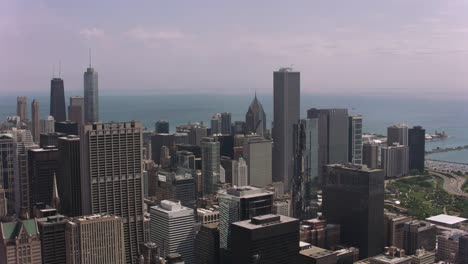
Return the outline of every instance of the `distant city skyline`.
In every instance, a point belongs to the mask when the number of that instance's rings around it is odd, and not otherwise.
[[[464,12],[468,7],[468,0],[439,1],[431,0],[377,2],[365,0],[350,3],[334,1],[299,1],[287,6],[274,3],[238,1],[231,3],[181,1],[183,2],[145,1],[136,5],[128,2],[91,1],[69,2],[55,1],[20,1],[6,0],[0,4],[0,56],[10,63],[0,64],[0,92],[15,89],[18,93],[35,92],[47,92],[54,63],[58,77],[58,62],[61,61],[61,77],[67,83],[65,90],[79,92],[83,86],[82,73],[88,65],[88,48],[92,49],[94,66],[100,73],[100,89],[103,94],[128,92],[193,93],[251,93],[255,90],[261,94],[271,92],[271,70],[291,66],[302,73],[302,93],[352,95],[421,95],[425,97],[468,98],[465,89],[468,85],[468,18]]]

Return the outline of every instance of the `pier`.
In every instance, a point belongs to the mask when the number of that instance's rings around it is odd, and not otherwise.
[[[464,146],[453,147],[443,148],[436,148],[425,152],[426,155],[437,153],[447,152],[452,151],[457,151],[465,149],[468,149],[468,145],[464,145]]]

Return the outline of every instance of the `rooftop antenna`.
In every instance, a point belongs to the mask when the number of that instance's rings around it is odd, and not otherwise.
[[[89,48],[89,68],[91,68],[91,48]]]
[[[59,79],[61,76],[61,60],[59,60]]]
[[[54,79],[55,77],[55,64],[53,64],[53,74],[52,75]]]

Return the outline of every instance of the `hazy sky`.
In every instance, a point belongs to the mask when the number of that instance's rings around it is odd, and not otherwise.
[[[92,64],[99,73],[100,89],[102,93],[136,91],[174,93],[187,92],[252,93],[256,90],[261,93],[272,93],[272,70],[291,65],[301,72],[302,91],[307,93],[368,95],[381,94],[385,95],[420,94],[468,99],[468,1],[456,0],[361,0],[346,1],[322,0],[285,1],[267,0],[206,1],[202,0],[128,1],[82,0],[78,1],[0,0],[0,91],[17,94],[28,91],[43,91],[48,94],[53,65],[58,75],[58,60],[62,62],[62,76],[67,90],[82,91],[83,72],[88,65],[88,48],[92,47]]]

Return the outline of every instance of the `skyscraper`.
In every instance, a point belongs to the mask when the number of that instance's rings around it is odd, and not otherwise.
[[[195,223],[194,216],[194,210],[190,208],[182,206],[178,200],[162,200],[159,206],[154,206],[150,208],[151,219],[150,226],[150,231],[151,241],[155,242],[161,249],[161,256],[165,257],[171,254],[177,253],[181,254],[186,264],[195,264],[195,254],[194,250],[195,232],[194,227]]]
[[[202,155],[203,191],[203,195],[208,195],[215,194],[217,190],[217,185],[219,181],[220,165],[220,144],[213,138],[206,137],[202,139],[202,145],[201,149],[202,151]]]
[[[232,164],[232,185],[235,186],[240,187],[249,185],[248,184],[248,166],[245,161],[241,156],[238,161],[233,159]]]
[[[55,132],[55,120],[53,116],[48,116],[44,119],[40,119],[40,133],[51,133]]]
[[[3,196],[5,196],[7,200],[3,199],[2,202],[8,201],[9,212],[14,213],[15,193],[15,175],[17,172],[16,168],[17,166],[17,159],[15,155],[16,149],[16,144],[13,134],[7,133],[1,133],[0,136],[0,185],[2,185]]]
[[[98,73],[91,68],[91,63],[84,74],[84,113],[85,123],[88,124],[96,122],[99,122],[99,98],[98,77]]]
[[[425,130],[420,126],[415,126],[409,129],[408,132],[409,159],[409,170],[417,170],[422,173],[424,172],[425,150]]]
[[[160,133],[156,133],[151,136],[151,145],[152,157],[155,163],[160,164],[161,158],[161,149],[164,145],[165,146],[169,149],[170,153],[169,154],[171,155],[174,148],[175,140],[174,134]]]
[[[169,133],[169,122],[164,120],[160,120],[155,123],[155,133]]]
[[[348,121],[349,129],[349,139],[348,148],[349,152],[348,157],[348,161],[354,164],[362,164],[363,145],[362,138],[362,126],[363,118],[359,114],[354,116],[349,116],[349,123]]]
[[[319,181],[318,152],[319,148],[318,137],[318,119],[303,119],[298,122],[300,123],[294,125],[294,147],[295,151],[294,156],[294,172],[292,197],[293,207],[293,216],[300,219],[310,219],[316,217],[318,206],[317,193],[319,186]]]
[[[72,121],[68,121],[70,120],[66,121],[60,122],[55,122],[55,127],[54,131],[59,133],[63,133],[67,135],[79,135],[79,127],[77,123]]]
[[[220,113],[217,113],[213,115],[211,119],[211,134],[214,135],[218,134],[222,134],[222,118]]]
[[[27,97],[22,96],[18,96],[17,99],[17,116],[19,116],[21,121],[23,122],[27,120],[28,119],[27,114]]]
[[[68,112],[69,120],[78,124],[78,128],[82,126],[84,122],[84,98],[81,96],[71,96],[69,99],[69,103]]]
[[[399,177],[404,176],[408,174],[408,146],[395,143],[395,145],[391,146],[382,147],[381,152],[381,167],[384,171],[386,177]]]
[[[132,121],[124,123],[95,123],[91,125],[85,125],[81,134],[81,189],[83,214],[94,214],[103,213],[114,214],[122,218],[125,241],[126,262],[131,263],[138,258],[138,245],[144,240],[143,217],[143,187],[142,164],[142,132],[143,128],[141,123]]]
[[[272,131],[273,141],[273,181],[280,181],[284,183],[285,192],[290,192],[293,174],[293,125],[298,122],[300,115],[300,72],[293,72],[291,68],[282,68],[273,73],[274,105],[274,119]]]
[[[459,252],[458,260],[460,264],[468,264],[468,234],[465,234],[459,238],[459,245],[458,254]]]
[[[54,78],[51,80],[50,101],[50,115],[53,116],[56,121],[65,121],[67,120],[66,115],[65,104],[64,87],[64,83],[62,79],[60,78]]]
[[[249,107],[245,117],[245,122],[247,133],[254,133],[260,135],[265,135],[266,131],[266,115],[265,113],[262,105],[257,98],[257,97],[256,93],[255,96]]]
[[[370,256],[374,256],[382,252],[384,239],[383,233],[384,229],[384,176],[382,170],[373,170],[356,165],[343,165],[335,164],[326,166],[326,180],[323,190],[323,212],[325,217],[329,223],[341,225],[341,241],[345,244],[358,247],[361,259]]]
[[[407,126],[403,124],[398,124],[400,125],[394,125],[387,128],[387,145],[390,146],[394,145],[394,143],[400,143],[398,144],[403,145],[407,146],[408,144],[408,128]]]
[[[313,109],[308,109],[307,113],[308,119],[317,119],[318,125],[319,154],[318,158],[319,178],[320,182],[324,182],[323,176],[324,166],[330,164],[342,164],[348,162],[348,152],[349,138],[348,134],[349,128],[348,122],[349,122],[347,109]]]
[[[231,224],[235,222],[250,219],[251,217],[268,214],[271,214],[273,201],[273,192],[258,188],[249,186],[244,186],[242,187],[232,188],[220,191],[219,195],[220,211],[220,222],[219,226],[220,234],[220,242],[221,254],[223,255],[223,259],[228,260],[230,259],[231,245]]]
[[[5,190],[1,184],[0,186],[0,218],[6,216],[8,212],[6,196],[5,195]]]
[[[299,220],[285,216],[269,214],[250,218],[252,219],[236,222],[231,225],[232,233],[232,247],[233,263],[253,264],[260,263],[294,264],[303,262],[298,262],[299,249]]]
[[[221,112],[221,134],[226,135],[230,135],[231,133],[232,126],[231,117],[231,113],[227,112],[223,112],[222,114]]]
[[[262,138],[249,138],[244,142],[243,150],[244,158],[247,164],[248,168],[248,185],[259,187],[265,187],[272,183],[272,144],[271,140],[267,140]]]
[[[208,224],[203,224],[201,227],[199,232],[197,233],[195,246],[196,262],[198,264],[215,264],[219,263],[219,229],[218,227],[219,223],[210,223]]]
[[[37,219],[38,225],[38,231],[39,231],[42,244],[42,263],[55,264],[62,264],[66,263],[65,231],[65,227],[67,222],[66,218],[62,215],[56,215]]]
[[[81,191],[81,177],[80,154],[80,138],[74,135],[70,135],[66,137],[60,137],[58,140],[59,160],[62,171],[61,177],[58,178],[59,190],[59,194],[61,198],[61,210],[65,215],[73,217],[83,215],[81,203],[82,202]]]
[[[111,263],[115,264],[134,263],[125,259],[124,234],[122,218],[116,216],[104,214],[94,214],[96,215],[82,216],[71,219],[66,225],[66,229],[65,233],[67,264],[96,263]]]
[[[437,228],[435,225],[425,221],[414,220],[406,223],[405,222],[404,231],[403,246],[407,254],[415,254],[418,249],[424,248],[425,250],[432,251],[436,249],[436,242]]]
[[[40,137],[40,131],[39,112],[39,103],[34,99],[32,102],[31,106],[32,112],[32,132],[33,138],[35,143],[39,143]]]
[[[379,155],[378,157],[379,151],[379,147],[377,144],[371,143],[366,143],[364,144],[363,145],[363,160],[362,164],[367,166],[369,168],[374,169],[378,168],[378,161]]]

